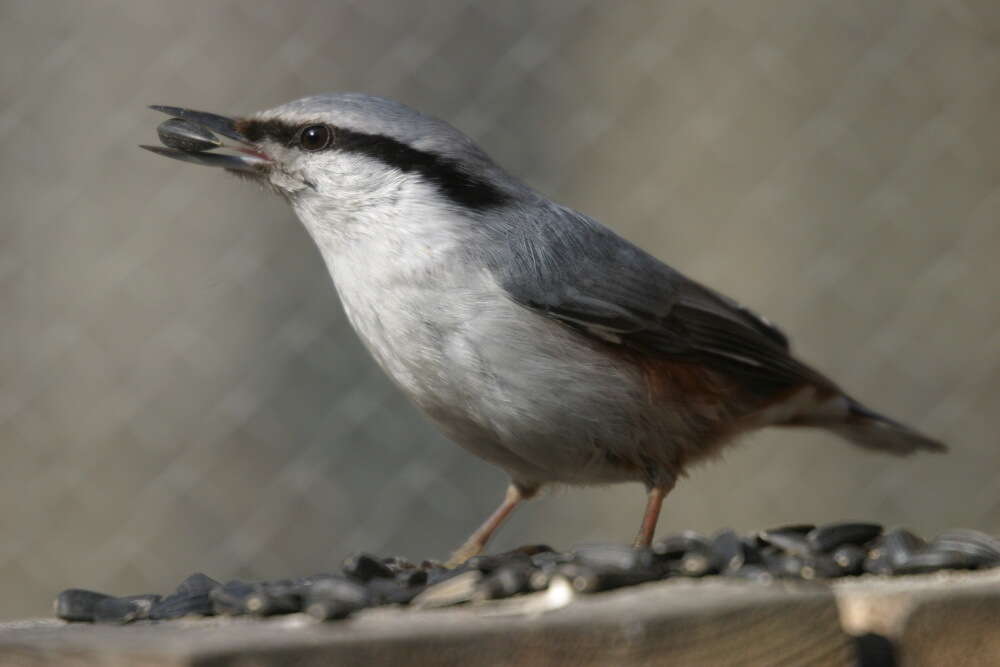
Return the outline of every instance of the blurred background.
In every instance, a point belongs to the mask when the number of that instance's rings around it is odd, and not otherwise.
[[[218,578],[294,576],[332,569],[352,551],[444,558],[501,499],[504,474],[444,440],[384,378],[347,325],[318,254],[285,203],[223,174],[154,157],[135,146],[154,142],[158,103],[240,115],[321,91],[355,90],[388,96],[452,122],[482,144],[502,165],[556,200],[593,215],[685,272],[735,297],[783,326],[800,353],[868,403],[951,443],[951,454],[898,460],[857,451],[827,435],[792,430],[763,432],[682,480],[666,504],[659,531],[753,529],[791,522],[867,519],[930,533],[961,525],[1000,533],[1000,304],[998,300],[1000,237],[1000,5],[993,0],[682,2],[491,1],[39,2],[0,0],[0,592],[0,618],[44,614],[59,589],[81,586],[121,594],[168,590],[193,570]],[[640,486],[557,490],[521,509],[493,546],[631,540],[645,502]]]

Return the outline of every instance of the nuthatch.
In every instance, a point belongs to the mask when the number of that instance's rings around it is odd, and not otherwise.
[[[154,107],[176,118],[160,127],[166,148],[149,148],[168,157],[226,168],[263,183],[285,197],[319,248],[352,325],[387,374],[452,440],[510,474],[506,499],[453,556],[457,563],[481,551],[493,533],[517,505],[548,483],[591,484],[638,481],[648,488],[648,502],[635,545],[650,545],[664,497],[689,466],[712,456],[743,433],[769,425],[825,428],[857,446],[898,455],[946,449],[942,444],[863,406],[829,379],[792,355],[786,337],[772,324],[724,296],[688,278],[589,217],[551,201],[505,172],[468,138],[448,124],[389,100],[351,93],[308,97],[240,120],[172,107]]]

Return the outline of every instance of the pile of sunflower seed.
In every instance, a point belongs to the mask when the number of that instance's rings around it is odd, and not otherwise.
[[[378,558],[364,553],[346,559],[339,572],[284,580],[252,582],[237,580],[222,583],[200,573],[189,576],[169,595],[150,594],[116,597],[82,589],[63,590],[55,602],[56,615],[64,620],[120,624],[140,620],[164,620],[190,616],[235,615],[267,616],[305,612],[321,620],[342,619],[363,608],[381,605],[442,606],[502,598],[546,589],[557,577],[582,594],[669,578],[719,575],[763,582],[784,579],[818,580],[863,575],[906,575],[948,570],[984,569],[1000,566],[1000,539],[972,530],[949,531],[927,542],[906,529],[885,530],[873,523],[839,523],[820,526],[792,525],[741,536],[730,529],[708,538],[692,531],[670,536],[645,549],[616,545],[585,545],[563,554],[545,546],[528,546],[500,554],[475,557],[455,569],[430,560],[417,564],[400,557]]]

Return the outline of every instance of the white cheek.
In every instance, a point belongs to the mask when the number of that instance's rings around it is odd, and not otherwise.
[[[309,165],[306,158],[298,153],[278,144],[267,142],[262,147],[263,151],[273,159],[275,163],[268,176],[270,183],[279,190],[289,195],[294,195],[308,189],[310,180],[307,175]]]
[[[436,187],[415,174],[406,174],[360,155],[334,154],[317,165],[311,164],[306,176],[317,186],[290,199],[294,208],[329,263],[334,263],[334,258],[353,267],[351,271],[363,271],[370,262],[379,262],[383,270],[405,274],[426,269],[442,253],[451,252],[458,243],[464,224],[461,215],[441,196]]]
[[[305,180],[300,173],[281,170],[272,170],[269,179],[272,185],[282,191],[291,194],[297,193],[307,188]]]
[[[398,193],[406,179],[400,172],[386,167],[365,157],[351,154],[334,153],[315,161],[309,171],[314,175],[317,188],[317,195],[327,200],[336,201],[340,207],[350,211],[359,211],[394,204],[398,199]]]
[[[352,235],[370,230],[373,216],[380,220],[392,215],[407,196],[406,192],[413,184],[413,177],[361,155],[332,152],[310,156],[290,166],[293,172],[310,184],[309,191],[300,191],[293,201],[297,210],[310,212],[313,219],[327,223],[338,232]]]
[[[279,167],[271,171],[270,182],[309,207],[323,206],[336,217],[394,203],[398,200],[398,192],[408,179],[398,171],[389,169],[362,156],[331,151],[300,155],[288,155],[287,150],[284,156],[278,158]]]

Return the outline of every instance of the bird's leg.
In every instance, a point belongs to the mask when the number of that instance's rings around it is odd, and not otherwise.
[[[663,501],[673,487],[673,482],[667,483],[660,482],[649,487],[646,508],[640,529],[632,545],[637,548],[650,546],[654,536]]]
[[[466,541],[452,555],[446,564],[447,567],[455,567],[481,552],[493,534],[520,503],[525,499],[531,497],[532,493],[519,487],[512,483],[508,487],[503,501],[498,507]]]

